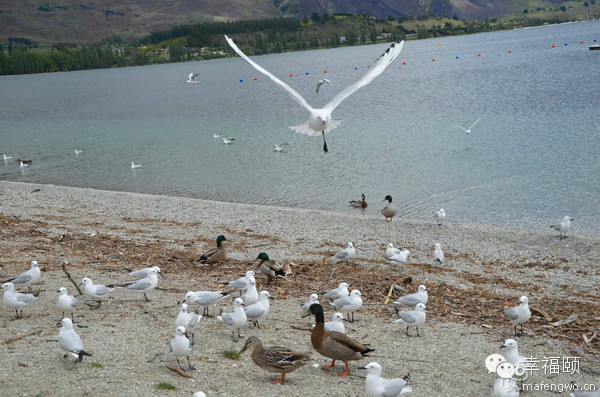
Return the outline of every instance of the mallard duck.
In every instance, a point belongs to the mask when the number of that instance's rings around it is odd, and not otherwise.
[[[269,256],[264,251],[258,255],[256,259],[261,261],[259,266],[259,270],[268,277],[268,285],[271,279],[275,279],[276,280],[280,278],[285,278],[285,272],[283,266],[276,262],[277,261],[270,260]]]
[[[388,201],[388,203],[381,211],[381,213],[385,216],[386,220],[386,222],[391,222],[394,216],[397,214],[398,210],[392,203],[392,197],[388,194],[383,201]]]
[[[273,379],[273,384],[281,384],[284,380],[286,373],[292,372],[302,366],[309,362],[309,353],[304,353],[296,352],[285,347],[275,346],[264,348],[261,341],[258,337],[250,336],[246,341],[244,347],[240,350],[239,354],[244,353],[247,349],[251,348],[252,352],[251,356],[254,363],[261,368],[270,372],[281,373],[281,377]]]
[[[345,371],[338,374],[341,378],[349,374],[348,361],[353,360],[359,360],[374,350],[341,333],[333,331],[326,331],[324,327],[324,317],[322,305],[316,303],[310,306],[308,315],[314,314],[316,319],[316,323],[311,333],[311,341],[314,348],[322,355],[333,359],[330,365],[326,365],[321,368],[331,370],[334,366],[336,360],[343,360],[345,364]]]
[[[365,196],[363,193],[361,196],[361,200],[354,200],[350,201],[351,206],[358,208],[363,208],[363,209],[367,207],[367,203],[365,200]]]
[[[227,253],[225,249],[222,245],[222,242],[227,240],[223,235],[219,235],[216,241],[217,247],[207,251],[200,257],[199,262],[209,264],[221,263],[225,261]]]

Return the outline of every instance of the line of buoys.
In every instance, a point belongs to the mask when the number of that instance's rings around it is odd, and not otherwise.
[[[478,57],[482,57],[482,53],[480,52],[476,54]],[[512,50],[507,50],[507,54],[512,54]],[[552,48],[556,48],[556,44],[552,44],[551,46]],[[456,55],[455,57],[456,59],[460,59],[460,55]],[[402,65],[407,65],[406,61],[402,61]],[[322,71],[325,74],[329,72],[326,69]],[[593,42],[595,43],[599,40],[593,38]],[[360,68],[356,66],[355,65],[354,70],[358,70]],[[305,71],[305,75],[307,76],[311,73]],[[584,40],[580,40],[580,44],[584,44]],[[434,62],[436,61],[436,58],[432,58],[431,61]],[[294,76],[291,72],[288,77],[292,77]],[[564,46],[568,46],[570,44],[568,43],[564,43]],[[258,80],[258,78],[254,76],[253,80]],[[367,69],[370,68],[371,65],[367,65]],[[242,82],[245,80],[241,79],[238,81]],[[438,47],[442,47],[441,42]],[[191,67],[195,68],[195,65]]]

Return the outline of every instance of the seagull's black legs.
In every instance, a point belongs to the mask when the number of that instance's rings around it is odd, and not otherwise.
[[[327,153],[328,151],[328,150],[325,138],[324,131],[322,131],[323,141],[324,142],[323,147],[324,152]]]

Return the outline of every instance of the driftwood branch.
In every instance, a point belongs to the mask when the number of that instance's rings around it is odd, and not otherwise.
[[[38,330],[25,334],[19,335],[19,336],[8,339],[1,342],[2,345],[5,345],[19,340],[30,336],[38,335],[44,331],[42,330]]]
[[[192,376],[187,373],[179,368],[176,367],[172,365],[166,365],[167,368],[172,371],[177,373],[183,377],[188,378],[192,378]]]
[[[66,268],[66,262],[61,265],[63,271],[75,287],[81,296],[83,294],[78,284],[74,281],[72,277],[69,273]]]
[[[394,290],[395,283],[392,283],[392,285],[390,287],[385,301],[384,304],[387,304],[389,301],[392,294]]]

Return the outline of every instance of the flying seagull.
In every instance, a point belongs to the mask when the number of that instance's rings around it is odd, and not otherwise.
[[[472,124],[468,129],[466,129],[463,127],[459,125],[456,125],[456,127],[460,128],[466,132],[468,134],[472,133],[471,132],[471,129],[482,119],[480,118]]]
[[[340,103],[356,91],[372,82],[378,76],[396,59],[403,47],[404,42],[394,42],[380,57],[375,60],[366,73],[361,76],[357,81],[340,92],[324,107],[320,109],[315,109],[309,105],[307,101],[295,90],[288,85],[257,64],[244,54],[229,37],[225,35],[227,42],[238,55],[260,72],[268,77],[286,91],[295,100],[310,113],[309,119],[306,123],[296,126],[289,127],[294,131],[311,136],[316,136],[322,134],[324,143],[323,146],[324,153],[328,152],[324,134],[338,127],[341,121],[331,119],[331,114]]]
[[[193,73],[193,72],[189,74],[188,79],[186,82],[187,83],[199,83],[196,79],[199,74],[197,73]]]
[[[327,79],[321,79],[318,83],[316,89],[316,93],[318,96],[320,87],[324,84],[330,84],[330,81]]]

